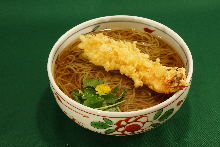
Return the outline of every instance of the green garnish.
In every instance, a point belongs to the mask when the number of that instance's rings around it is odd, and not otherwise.
[[[77,101],[80,103],[83,102],[81,100],[81,96],[82,96],[79,91],[80,90],[74,90],[73,89],[72,94],[76,100]]]
[[[94,89],[97,85],[104,84],[104,81],[100,80],[95,80],[87,78],[86,77],[83,81],[83,88],[88,87],[94,87]]]
[[[125,97],[127,90],[125,89],[120,89],[119,87],[115,87],[115,88],[111,90],[111,89],[108,85],[104,84],[104,81],[100,80],[96,80],[87,78],[83,80],[83,85],[82,83],[83,90],[74,90],[73,89],[72,94],[76,101],[86,106],[100,110],[111,111],[120,111],[118,105],[125,101],[121,101],[122,98]],[[118,97],[117,94],[120,93],[120,94]]]
[[[126,89],[122,89],[122,94],[117,98],[119,99],[123,98],[126,94],[128,90]]]
[[[98,108],[95,109],[102,110],[103,110],[116,106],[121,103],[125,101],[121,101],[119,102],[118,102],[114,104],[105,106]]]

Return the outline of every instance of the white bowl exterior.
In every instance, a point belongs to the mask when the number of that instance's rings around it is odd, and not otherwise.
[[[144,27],[148,30],[152,30],[152,34],[160,37],[164,40],[168,42],[179,54],[182,58],[184,62],[185,66],[187,70],[187,82],[191,83],[192,71],[193,67],[191,54],[186,44],[177,34],[167,27],[161,24],[151,20],[143,18],[132,16],[109,16],[91,20],[81,24],[73,28],[66,33],[57,41],[52,50],[49,57],[48,62],[48,73],[51,85],[51,88],[56,98],[58,104],[62,110],[69,118],[73,120],[80,125],[86,128],[99,133],[111,135],[130,135],[135,134],[149,130],[158,126],[170,118],[175,114],[182,104],[186,97],[188,93],[190,86],[184,89],[177,92],[170,98],[162,103],[150,108],[142,110],[130,112],[111,112],[96,110],[82,105],[78,103],[71,99],[63,93],[55,83],[53,76],[53,70],[55,61],[60,52],[72,41],[76,39],[79,35],[84,34],[91,32],[105,29],[122,28],[134,28],[140,31],[144,31]]]
[[[174,101],[168,105],[158,110],[144,114],[132,116],[115,117],[107,115],[104,115],[96,113],[91,113],[91,112],[80,109],[76,106],[73,105],[67,101],[57,93],[53,87],[51,85],[51,88],[54,94],[56,101],[62,110],[70,119],[74,121],[81,126],[88,129],[102,134],[120,136],[138,134],[149,130],[159,126],[160,125],[173,116],[179,109],[185,100],[188,93],[190,87],[187,87],[184,93]],[[106,120],[111,123],[104,125],[102,124],[106,122]],[[158,113],[160,113],[160,116],[156,117]],[[163,118],[165,119],[160,119]]]

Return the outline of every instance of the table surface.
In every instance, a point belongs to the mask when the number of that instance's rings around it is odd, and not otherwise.
[[[31,1],[26,0],[14,1],[6,1],[0,0],[0,95],[0,146],[75,146],[73,147],[100,146],[140,147],[149,146],[216,146],[220,145],[220,98],[219,94],[220,90],[220,80],[219,76],[220,64],[220,44],[220,1],[216,0],[211,0],[207,1],[203,0],[184,0],[180,1],[172,0],[168,1],[148,0],[123,0],[117,1],[91,0],[85,1],[81,0],[49,1],[45,0]],[[192,85],[188,98],[180,110],[175,116],[160,127],[148,132],[134,136],[118,137],[101,135],[82,128],[66,117],[56,103],[49,88],[46,67],[48,55],[53,45],[61,35],[74,26],[87,20],[103,16],[117,15],[122,14],[138,16],[149,18],[162,23],[170,27],[182,37],[188,45],[192,53],[194,61],[194,69]]]

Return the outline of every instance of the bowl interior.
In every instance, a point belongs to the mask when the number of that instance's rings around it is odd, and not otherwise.
[[[181,44],[173,35],[172,37],[167,28],[168,27],[162,26],[154,25],[150,23],[144,23],[136,21],[124,20],[111,21],[107,21],[103,20],[104,21],[98,21],[92,24],[85,25],[82,27],[78,27],[72,31],[69,32],[68,36],[65,37],[57,49],[52,62],[52,71],[53,71],[55,63],[57,57],[64,48],[73,41],[77,39],[80,35],[85,34],[92,32],[95,32],[106,29],[113,29],[128,28],[132,28],[142,32],[145,32],[146,30],[150,32],[152,31],[152,34],[162,39],[163,40],[175,49],[175,50],[179,55],[183,61],[183,62],[185,66],[187,74],[189,70],[189,66],[187,62],[188,61],[186,53],[183,46]]]

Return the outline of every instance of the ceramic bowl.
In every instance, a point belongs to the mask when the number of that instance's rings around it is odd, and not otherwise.
[[[105,29],[122,28],[134,28],[139,31],[152,33],[154,35],[160,37],[173,47],[182,58],[187,72],[187,82],[191,83],[192,74],[193,70],[193,63],[191,54],[189,49],[186,44],[180,36],[172,30],[166,26],[162,24],[152,20],[140,17],[132,16],[118,15],[116,16],[109,16],[93,19],[80,24],[74,27],[61,36],[55,44],[52,49],[49,55],[47,67],[50,84],[52,90],[56,100],[59,106],[66,115],[72,120],[81,126],[90,130],[96,132],[103,134],[119,136],[127,135],[131,135],[141,133],[150,130],[159,126],[166,121],[172,117],[179,109],[185,100],[189,91],[190,85],[182,90],[178,91],[171,97],[165,101],[159,104],[149,108],[137,111],[127,112],[110,112],[93,109],[85,106],[73,100],[63,93],[59,88],[55,82],[53,75],[54,67],[56,59],[59,54],[68,44],[74,40],[79,37],[79,35],[97,31]]]

